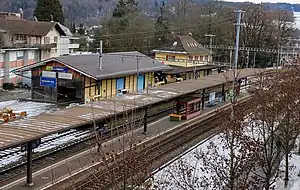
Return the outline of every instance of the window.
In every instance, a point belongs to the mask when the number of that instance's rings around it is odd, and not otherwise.
[[[187,43],[187,46],[190,47],[190,45],[191,44]]]
[[[189,56],[188,59],[190,61],[194,60],[193,59],[193,56]]]
[[[206,54],[205,59],[207,62],[208,60],[208,56]]]
[[[173,46],[177,46],[177,42],[176,40],[173,44]]]
[[[16,35],[15,38],[16,41],[25,41],[26,40],[26,36],[24,35]]]
[[[199,60],[199,56],[195,56],[195,60]]]
[[[200,61],[203,61],[203,56],[200,56]]]
[[[31,37],[31,44],[37,44],[37,38],[35,37]]]
[[[169,61],[175,61],[175,56],[166,55],[166,60]]]
[[[57,43],[57,39],[59,38],[55,37],[54,38],[54,42]]]
[[[44,42],[45,44],[49,44],[50,42],[50,38],[48,37],[44,37]]]

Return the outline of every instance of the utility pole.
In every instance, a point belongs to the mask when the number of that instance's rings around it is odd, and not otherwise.
[[[137,67],[136,65],[137,73],[137,78],[136,91],[138,95],[139,93],[138,89],[139,85],[139,63],[140,57],[135,58],[137,59]]]
[[[247,50],[246,61],[246,68],[250,67],[249,66],[249,54],[250,54],[249,50]]]
[[[240,31],[241,25],[242,27],[241,20],[242,12],[244,12],[245,11],[238,10],[234,12],[237,13],[237,23],[235,24],[236,26],[236,42],[234,56],[233,74],[233,92],[232,97],[233,95],[232,99],[233,105],[235,102],[235,97],[236,99],[235,94],[236,94],[235,89],[236,78],[237,76],[236,77],[238,62],[238,55],[239,45]]]
[[[206,37],[210,37],[210,50],[211,60],[210,60],[212,63],[212,44],[213,42],[212,38],[216,36],[212,34],[205,34]]]
[[[280,48],[281,50],[280,45],[278,45],[277,59],[276,63],[276,67],[277,69],[280,62]]]
[[[280,46],[280,55],[279,62],[280,60],[279,65],[283,66],[281,65],[282,63],[282,58],[283,46]],[[278,68],[277,67],[277,69],[278,69]]]
[[[254,56],[253,60],[254,58],[253,63],[253,68],[257,67],[256,66],[256,62],[255,64],[256,60],[256,52],[254,52]]]
[[[127,57],[132,58],[136,58],[136,69],[137,73],[136,77],[137,76],[136,89],[137,95],[138,93],[138,83],[139,85],[138,80],[138,78],[140,73],[139,72],[139,62],[142,58],[147,59],[148,59],[148,57],[143,55],[128,55],[118,54],[114,54],[114,56],[121,56],[122,58],[122,62],[123,60],[123,59]]]
[[[232,59],[232,50],[230,48],[230,68],[232,69],[233,68]]]

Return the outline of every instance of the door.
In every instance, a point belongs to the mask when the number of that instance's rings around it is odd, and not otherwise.
[[[143,75],[139,75],[138,78],[138,92],[142,92],[144,88],[145,84],[145,76]]]
[[[118,78],[116,82],[117,82],[116,86],[117,96],[123,95],[122,94],[122,92],[119,92],[125,88],[125,78]]]

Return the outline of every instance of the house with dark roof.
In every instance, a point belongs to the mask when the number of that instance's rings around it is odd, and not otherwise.
[[[212,55],[211,55],[209,50],[201,46],[195,39],[190,36],[176,36],[175,38],[163,46],[156,49],[152,50],[153,53],[155,53],[155,59],[159,60],[163,62],[168,65],[184,67],[190,67],[209,64],[209,63],[212,59]]]
[[[211,74],[213,70],[217,70],[219,73],[223,66],[216,65],[212,64],[212,56],[210,50],[207,49],[201,46],[195,39],[190,36],[176,36],[175,38],[163,46],[151,51],[155,54],[155,59],[171,67],[173,71],[168,71],[161,74],[160,76],[164,76],[164,83],[168,82],[174,82],[179,80],[196,79]]]
[[[13,72],[20,75],[24,72],[31,71],[32,75],[31,84],[32,82],[32,100],[56,103],[77,102],[86,102],[96,98],[106,98],[127,93],[138,93],[151,86],[154,86],[154,72],[170,70],[171,68],[154,59],[151,58],[138,52],[118,52],[120,53],[115,53],[97,54],[63,56],[49,59],[14,70]]]
[[[56,22],[43,22],[26,20],[21,17],[21,14],[15,13],[0,13],[0,88],[5,83],[13,83],[15,84],[23,81],[22,77],[13,75],[10,71],[25,65],[27,65],[53,57],[70,54],[75,50],[79,48],[79,44],[75,41],[79,38],[74,38],[69,29]]]

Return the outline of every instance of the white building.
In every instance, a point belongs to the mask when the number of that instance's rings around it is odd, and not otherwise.
[[[67,55],[74,52],[79,48],[79,44],[75,42],[78,38],[74,38],[69,29],[59,23],[53,22],[42,22],[25,20],[20,17],[0,17],[0,88],[5,83],[16,83],[21,82],[22,78],[23,77],[17,76],[9,72],[19,67],[30,64],[53,57],[58,57],[62,55]]]

